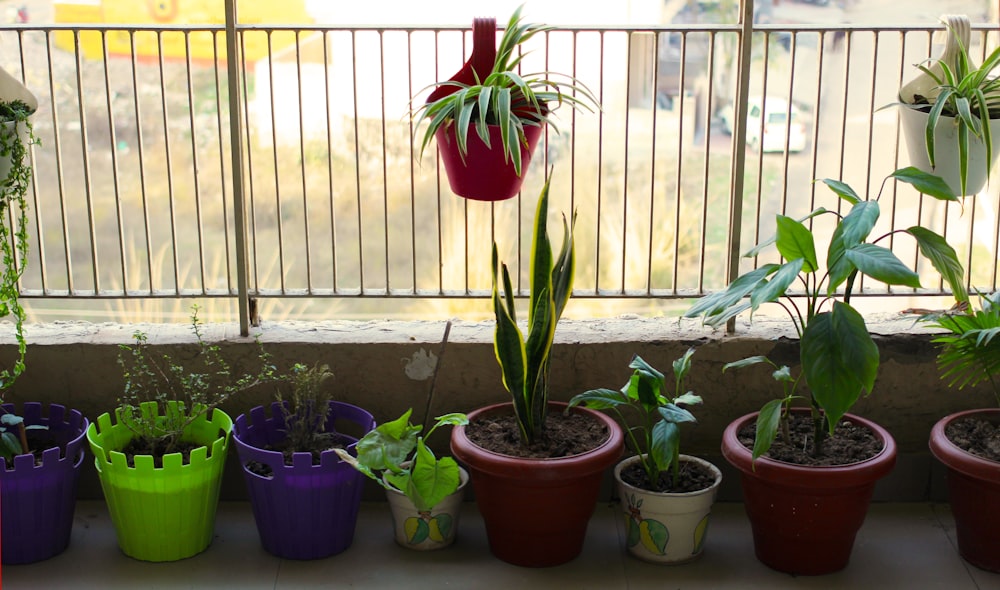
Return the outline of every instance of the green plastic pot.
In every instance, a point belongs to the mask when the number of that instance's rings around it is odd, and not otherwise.
[[[192,423],[182,436],[182,440],[201,445],[190,453],[190,461],[183,464],[180,452],[163,456],[163,467],[154,467],[153,455],[137,455],[133,467],[128,466],[126,457],[121,451],[134,435],[121,421],[120,411],[116,411],[114,425],[108,413],[103,414],[88,428],[87,435],[120,548],[126,555],[139,560],[158,562],[181,560],[204,551],[212,541],[220,485],[232,427],[231,417],[216,408],[209,419],[206,415]],[[143,405],[142,412],[156,412],[156,404]]]

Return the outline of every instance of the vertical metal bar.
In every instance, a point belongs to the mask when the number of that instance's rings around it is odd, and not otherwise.
[[[411,281],[413,294],[418,294],[417,271],[416,235],[417,231],[416,222],[416,197],[414,155],[413,148],[414,136],[413,117],[408,115],[407,120],[408,127],[409,173],[410,219],[410,244],[412,260],[411,269]],[[412,31],[406,31],[407,75],[407,95],[412,97],[414,93],[413,84]]]
[[[751,45],[753,29],[753,3],[748,0],[740,0],[740,45],[738,53],[737,103],[734,108],[735,114],[734,119],[737,123],[733,131],[733,158],[731,197],[729,214],[730,228],[727,247],[728,251],[727,284],[731,283],[739,276],[739,261],[741,241],[745,160],[747,101],[749,89],[749,75],[751,56]],[[735,320],[731,319],[727,324],[727,332],[731,333],[735,332]]]
[[[715,53],[716,32],[709,32],[708,37],[708,68],[707,103],[704,115],[704,154],[701,233],[701,241],[700,246],[701,260],[699,265],[698,292],[703,292],[707,263],[706,249],[708,232],[709,208],[710,193],[708,180],[710,176],[711,155],[711,140],[712,98],[714,93]],[[673,294],[677,294],[677,276],[675,272]]]
[[[358,95],[358,85],[357,70],[358,66],[357,53],[357,31],[352,29],[351,34],[352,55],[351,53],[352,67],[353,115],[355,170],[355,184],[357,200],[358,254],[360,294],[364,294],[365,289],[364,272],[364,244],[362,228],[364,228],[362,206],[361,183],[361,175],[359,124]]]
[[[243,114],[240,102],[241,74],[238,58],[239,50],[236,33],[238,20],[237,7],[238,0],[225,0],[226,17],[227,77],[229,98],[233,193],[235,224],[237,271],[238,305],[240,332],[242,336],[249,336],[249,298],[247,278],[247,253],[245,209],[245,202],[243,196],[243,146],[242,142]]]
[[[271,135],[272,161],[274,176],[275,220],[277,235],[278,267],[280,290],[281,295],[286,295],[285,261],[282,204],[280,163],[278,157],[278,140],[277,131],[275,89],[276,82],[274,74],[273,30],[267,30],[267,37],[268,74],[270,82],[268,86],[269,94],[269,104]]]
[[[109,132],[113,194],[115,206],[122,287],[122,295],[128,295],[128,262],[126,256],[126,249],[124,237],[124,227],[119,175],[117,139],[111,88],[106,39],[106,35],[102,35],[103,70]]]
[[[180,295],[179,260],[177,241],[177,228],[173,181],[173,173],[171,153],[169,114],[166,97],[167,92],[166,88],[163,39],[164,31],[158,29],[156,33],[158,52],[158,68],[160,84],[160,94],[164,135],[166,185],[169,211],[169,218],[170,242],[172,257],[174,277],[174,289],[175,295]]]
[[[385,283],[386,295],[391,294],[390,269],[389,212],[388,185],[389,181],[388,176],[387,155],[386,122],[385,72],[385,33],[381,29],[378,33],[379,46],[380,98],[382,166],[383,208],[383,216]]]
[[[190,127],[193,192],[197,232],[198,258],[201,286],[200,291],[202,295],[206,294],[206,272],[204,234],[200,185],[200,170],[197,145],[197,128],[195,124],[195,107],[192,74],[190,31],[185,31],[184,36],[188,110],[189,114],[188,123]]]
[[[603,148],[604,110],[598,110],[598,137],[597,156],[598,160],[597,169],[597,184],[596,193],[597,197],[595,239],[595,260],[594,295],[600,294],[601,246],[601,231],[603,175]],[[605,31],[599,31],[599,74],[598,99],[602,105],[604,101],[604,61]]]
[[[253,150],[247,147],[243,151],[243,157],[245,161],[245,176],[246,186],[243,199],[244,203],[243,208],[244,215],[247,222],[244,229],[249,245],[246,250],[248,260],[247,264],[252,269],[252,288],[249,283],[251,277],[248,273],[247,300],[248,314],[249,316],[250,293],[258,291],[260,287],[258,245],[256,222],[256,212]],[[250,120],[249,103],[249,82],[244,75],[239,88],[242,95],[243,112],[242,110],[243,123]],[[243,34],[238,37],[240,50],[239,61],[242,73],[248,71],[246,60],[246,38]],[[246,147],[252,146],[249,125],[242,124]]]
[[[624,295],[626,290],[626,274],[628,255],[628,223],[629,187],[628,183],[629,157],[629,139],[630,113],[629,102],[631,98],[632,70],[632,53],[634,32],[630,31],[627,35],[626,50],[627,62],[625,83],[626,105],[624,121],[624,128],[622,184],[622,230],[621,267],[619,289],[619,293]]]
[[[300,31],[295,31],[295,50],[298,95],[299,101],[299,154],[302,196],[302,205],[304,241],[307,293],[312,294],[313,292],[309,211],[306,165],[305,132],[302,83],[303,77],[301,66],[301,38]]]
[[[677,154],[675,165],[674,214],[674,225],[675,229],[673,238],[674,244],[672,256],[673,265],[672,274],[676,283],[680,270],[680,245],[681,237],[680,227],[682,196],[682,184],[680,180],[683,175],[683,160],[681,156],[683,149],[683,139],[685,95],[684,89],[685,85],[685,79],[686,46],[687,40],[686,33],[681,33],[681,53],[679,58],[680,68],[680,74],[678,82],[677,109],[679,125],[676,144]]]
[[[652,119],[651,124],[650,171],[649,216],[647,230],[649,238],[648,242],[646,266],[646,288],[645,292],[647,297],[651,296],[653,271],[652,261],[653,257],[653,247],[655,231],[654,226],[656,193],[657,147],[658,143],[657,138],[657,82],[659,75],[659,53],[660,33],[653,32],[652,55],[653,68],[651,85],[652,89],[651,104]]]
[[[146,255],[147,277],[150,296],[154,291],[154,284],[150,220],[147,197],[145,171],[145,155],[141,108],[138,81],[135,36],[136,30],[129,30],[130,52],[130,64],[133,88],[134,106],[134,113],[137,131],[137,146],[139,181]]]
[[[232,293],[233,288],[232,279],[232,267],[231,254],[229,246],[229,237],[230,227],[227,219],[229,208],[228,204],[227,185],[225,178],[225,160],[223,131],[222,106],[222,95],[220,82],[218,42],[219,38],[218,31],[212,33],[213,47],[213,66],[215,91],[217,139],[219,162],[219,185],[221,201],[223,241],[221,249],[224,253],[225,263],[225,281],[227,293]]]
[[[331,247],[331,263],[332,289],[334,294],[338,294],[337,261],[337,245],[336,202],[334,190],[332,158],[328,157],[327,162],[330,217]],[[329,48],[329,32],[323,31],[324,90],[326,123],[327,155],[332,153],[333,137],[330,103],[330,83]]]
[[[81,48],[79,44],[79,37],[77,35],[75,53],[76,75],[78,106],[78,114],[80,122],[81,144],[84,181],[84,190],[87,212],[88,232],[92,261],[92,274],[94,293],[98,293],[100,288],[99,278],[99,260],[96,246],[94,212],[90,162],[89,157],[89,146],[82,68],[83,61]]]

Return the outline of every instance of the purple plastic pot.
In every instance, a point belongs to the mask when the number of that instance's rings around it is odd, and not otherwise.
[[[0,509],[2,513],[2,564],[7,565],[32,563],[50,558],[62,552],[68,547],[73,522],[78,478],[84,455],[83,442],[89,422],[78,410],[68,410],[59,404],[50,404],[44,416],[42,403],[28,402],[19,412],[14,404],[3,404],[3,411],[22,415],[26,426],[46,424],[56,443],[65,446],[65,455],[58,447],[44,450],[41,464],[36,467],[33,454],[17,455],[13,460],[14,470],[8,470],[5,459],[0,458]]]
[[[272,403],[269,418],[263,407],[258,406],[237,418],[234,424],[233,437],[247,484],[261,543],[266,551],[282,558],[306,560],[324,558],[347,550],[353,539],[364,482],[363,474],[339,459],[333,450],[323,451],[320,465],[313,465],[310,453],[293,453],[293,465],[286,465],[280,452],[263,449],[285,439],[285,425],[279,403]],[[338,423],[344,428],[346,422],[363,435],[376,425],[371,413],[352,405],[331,401],[326,430],[335,432]],[[253,472],[247,466],[251,461],[270,467],[271,475],[266,477]],[[348,450],[353,453],[357,437],[344,434],[351,442]]]

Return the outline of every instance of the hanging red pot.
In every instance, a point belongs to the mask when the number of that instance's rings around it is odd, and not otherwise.
[[[542,133],[543,126],[525,126],[525,135],[528,145],[520,144],[522,175],[518,176],[510,159],[506,157],[502,147],[499,126],[489,125],[490,146],[486,145],[475,131],[470,130],[466,143],[467,151],[463,159],[458,147],[451,124],[439,129],[435,135],[451,189],[457,195],[470,199],[484,201],[497,201],[512,198],[518,193],[523,182],[523,175],[527,170]]]

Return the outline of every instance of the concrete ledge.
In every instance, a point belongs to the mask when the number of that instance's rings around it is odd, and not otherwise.
[[[626,317],[606,320],[565,320],[559,324],[552,362],[552,399],[567,400],[578,392],[597,387],[619,388],[628,378],[627,362],[637,353],[663,371],[691,345],[697,348],[689,387],[704,397],[705,405],[694,410],[700,423],[684,430],[683,451],[704,456],[727,468],[718,456],[722,431],[731,420],[757,409],[779,391],[765,366],[722,373],[723,364],[752,355],[765,354],[779,363],[796,365],[797,343],[781,322],[756,319],[754,325],[741,324],[735,337],[703,327],[696,321],[663,318]],[[296,363],[327,363],[336,376],[331,385],[340,400],[368,408],[379,422],[394,418],[411,406],[418,420],[422,417],[446,322],[330,321],[268,323],[254,331],[281,368]],[[939,381],[931,335],[908,318],[885,316],[872,321],[883,361],[874,395],[859,401],[853,410],[887,427],[897,440],[901,457],[895,473],[880,487],[879,498],[896,501],[942,500],[944,491],[940,470],[928,455],[927,438],[933,423],[943,415],[962,409],[996,405],[988,389],[950,391]],[[135,330],[145,331],[155,351],[181,359],[192,354],[195,339],[188,325],[129,325],[60,322],[27,326],[28,367],[5,400],[56,402],[79,409],[92,420],[115,406],[123,382],[116,361],[120,345],[131,343]],[[492,349],[492,322],[455,321],[439,366],[431,415],[465,410],[508,399]],[[227,360],[238,370],[256,357],[255,339],[240,337],[234,324],[205,325],[205,338],[219,343]],[[268,403],[274,393],[263,388],[227,402],[223,408],[234,417],[256,405]],[[234,452],[223,493],[225,500],[246,498]],[[10,362],[16,352],[9,331],[0,336],[0,362]],[[722,500],[740,499],[735,474],[727,470],[728,479],[721,495]],[[94,473],[84,476],[82,498],[101,497]],[[440,450],[447,448],[447,437],[436,435],[431,444]]]

